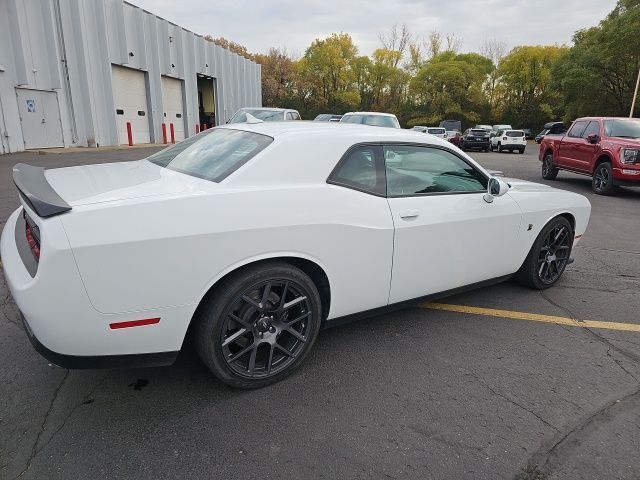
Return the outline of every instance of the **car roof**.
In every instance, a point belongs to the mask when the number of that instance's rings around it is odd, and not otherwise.
[[[629,118],[631,117],[614,117],[596,116],[592,116],[590,117],[583,117],[577,118],[573,121],[583,121],[587,120],[589,121],[602,120],[637,120],[639,119],[635,117]],[[557,123],[561,123],[563,122],[559,122]]]
[[[263,122],[251,124],[243,123],[225,125],[216,128],[234,129],[252,132],[269,136],[276,140],[280,138],[310,135],[316,140],[326,138],[328,142],[334,139],[353,140],[353,143],[364,142],[396,142],[419,143],[450,146],[449,142],[432,136],[426,136],[422,133],[412,130],[390,128],[357,124],[304,121],[294,122]]]
[[[376,115],[380,116],[397,117],[393,114],[381,112],[371,112],[361,111],[357,111],[355,112],[348,112],[343,115],[343,116],[350,115]]]
[[[239,109],[244,111],[248,110],[271,111],[279,111],[283,112],[292,111],[296,111],[298,110],[283,108],[273,107],[244,107]]]

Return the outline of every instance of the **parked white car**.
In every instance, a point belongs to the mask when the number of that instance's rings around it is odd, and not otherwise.
[[[496,150],[499,152],[506,150],[510,152],[517,151],[521,154],[524,153],[527,143],[525,132],[522,130],[517,130],[508,129],[504,130],[499,130],[496,135],[491,137],[490,142],[490,151]]]
[[[374,112],[349,112],[344,114],[340,120],[340,123],[362,124],[364,125],[384,127],[401,129],[397,116],[388,113]]]
[[[252,118],[267,122],[278,121],[283,121],[302,120],[298,110],[278,108],[240,108],[227,123],[231,124],[248,122],[253,121]]]
[[[586,230],[591,204],[581,195],[529,182],[493,177],[475,161],[445,140],[405,130],[312,122],[272,122],[214,127],[142,160],[53,169],[17,164],[12,172],[22,205],[7,219],[0,242],[3,269],[13,298],[24,317],[25,329],[36,349],[52,362],[65,367],[145,366],[172,363],[181,349],[189,326],[201,359],[221,381],[243,389],[262,386],[285,377],[307,356],[322,326],[348,315],[516,277],[521,282],[539,290],[555,284],[569,263],[571,251]]]
[[[495,124],[497,125],[493,125],[491,129],[494,133],[499,131],[502,130],[507,130],[512,129],[512,126],[507,124]]]
[[[416,126],[411,129],[423,133],[427,133],[436,136],[440,138],[447,138],[448,134],[445,128],[439,127]]]

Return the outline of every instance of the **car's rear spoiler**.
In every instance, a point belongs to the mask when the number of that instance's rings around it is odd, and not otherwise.
[[[68,211],[73,208],[59,196],[47,181],[44,173],[45,169],[41,167],[37,167],[21,163],[13,166],[13,179],[15,184],[24,200],[39,216],[44,218],[54,216]]]

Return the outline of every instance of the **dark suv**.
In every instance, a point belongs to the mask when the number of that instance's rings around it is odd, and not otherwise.
[[[466,130],[463,134],[460,140],[460,147],[462,150],[475,149],[482,150],[486,152],[489,151],[490,145],[490,135],[488,130],[471,128]]]

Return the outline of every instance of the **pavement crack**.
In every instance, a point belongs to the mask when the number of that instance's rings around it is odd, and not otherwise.
[[[588,332],[600,342],[602,343],[610,349],[615,351],[635,363],[640,363],[640,355],[628,351],[615,345],[603,336],[594,330],[586,326],[583,321],[576,318],[572,311],[545,295],[545,292],[541,290],[540,293],[542,298],[552,305],[562,310],[565,314],[579,325],[583,329]]]
[[[629,408],[635,411],[638,407],[635,403],[640,404],[640,388],[635,390],[609,402],[586,417],[560,436],[552,440],[551,443],[542,446],[530,459],[525,469],[541,472],[545,477],[552,473],[561,459],[566,457],[571,451],[580,446],[582,439],[588,436],[598,428],[599,424],[607,422],[613,415],[611,410]]]
[[[54,431],[46,442],[42,446],[37,453],[43,450],[57,435],[65,426],[68,420],[73,416],[77,409],[83,405],[87,404],[90,399],[97,389],[104,384],[106,378],[106,374],[82,399],[81,401],[77,403],[65,417],[58,428]]]
[[[608,348],[607,352],[607,356],[617,364],[624,372],[630,376],[637,382],[640,380],[632,373],[617,359],[612,355],[611,354],[611,348]]]
[[[609,252],[627,254],[636,255],[640,255],[640,252],[613,249],[600,247],[596,247],[590,246],[582,245],[577,248],[588,250],[605,251]]]
[[[41,423],[40,429],[33,444],[30,456],[25,467],[15,478],[19,478],[27,472],[31,466],[34,459],[41,450],[37,448],[41,437],[45,430],[47,422],[52,411],[56,400],[60,391],[67,379],[69,374],[69,370],[66,370],[60,382],[54,391],[47,410]]]
[[[531,409],[523,405],[511,398],[503,394],[495,389],[487,383],[485,379],[478,375],[474,372],[468,369],[463,369],[476,379],[480,383],[490,392],[494,395],[499,397],[510,403],[515,406],[527,412],[535,417],[541,422],[545,425],[559,433],[560,430],[537,413]]]

